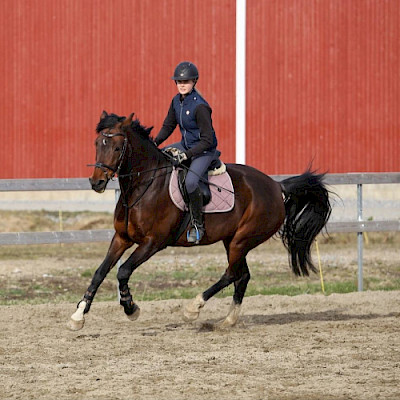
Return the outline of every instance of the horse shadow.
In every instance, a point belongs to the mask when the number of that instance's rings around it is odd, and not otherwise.
[[[261,314],[242,315],[235,327],[228,329],[248,329],[254,326],[262,326],[287,325],[294,323],[321,322],[335,322],[358,321],[365,321],[384,318],[400,317],[400,313],[393,312],[386,314],[378,314],[374,313],[364,314],[350,314],[346,313],[341,309],[333,310],[307,313],[293,312],[279,314],[259,315]],[[220,330],[220,325],[223,320],[219,319],[211,319],[197,324],[191,328],[198,333],[205,333],[213,331]]]
[[[324,322],[368,321],[376,319],[400,317],[400,313],[394,312],[383,314],[372,313],[360,314],[349,314],[343,309],[330,310],[317,312],[304,313],[298,312],[292,312],[277,314],[259,314],[241,315],[238,322],[234,327],[226,328],[221,328],[221,323],[225,318],[213,319],[209,319],[202,321],[198,321],[191,323],[184,322],[172,323],[165,325],[162,331],[174,331],[184,329],[198,333],[207,333],[216,331],[243,330],[249,329],[253,326],[278,326],[287,325],[295,323]],[[157,328],[153,327],[142,330],[142,335],[147,336],[155,336],[159,333]]]
[[[247,325],[264,325],[268,326],[273,325],[285,325],[293,323],[310,322],[344,322],[354,320],[372,320],[380,318],[388,318],[400,316],[400,313],[376,314],[377,313],[361,314],[351,314],[345,313],[340,309],[336,310],[332,310],[308,313],[292,312],[280,314],[260,315],[255,314],[251,315],[245,315],[241,316],[240,321]]]

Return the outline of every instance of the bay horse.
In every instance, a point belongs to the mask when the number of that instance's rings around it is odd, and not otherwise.
[[[103,111],[96,129],[96,161],[93,173],[89,179],[93,190],[100,193],[104,192],[109,181],[117,175],[119,180],[121,195],[115,209],[114,220],[115,233],[104,260],[96,271],[88,288],[68,324],[71,330],[81,329],[84,324],[84,314],[88,313],[96,292],[104,279],[126,250],[136,244],[136,248],[118,270],[117,277],[119,283],[120,303],[129,319],[135,320],[141,311],[132,298],[128,284],[131,274],[142,264],[155,254],[168,246],[193,246],[187,242],[185,230],[180,229],[185,213],[174,205],[169,196],[169,180],[174,164],[169,156],[156,147],[150,135],[152,128],[147,128],[131,115],[126,118]],[[210,298],[229,285],[234,284],[233,302],[222,325],[227,327],[235,325],[250,277],[246,256],[251,250],[276,234],[280,236],[288,252],[290,265],[294,274],[308,276],[310,270],[315,272],[310,251],[314,239],[325,226],[331,213],[329,193],[323,182],[324,174],[317,174],[309,169],[301,175],[291,177],[279,182],[250,166],[235,164],[227,164],[227,170],[232,180],[235,196],[234,208],[226,213],[205,214],[205,234],[199,245],[207,245],[223,241],[229,265],[219,281],[200,294],[184,308],[183,316],[186,321],[197,320],[201,309]]]

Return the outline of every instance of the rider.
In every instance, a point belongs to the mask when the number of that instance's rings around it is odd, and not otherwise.
[[[185,61],[177,65],[172,78],[175,82],[179,93],[173,98],[162,127],[155,140],[157,147],[172,134],[178,124],[182,135],[181,141],[170,145],[180,151],[176,157],[179,163],[189,159],[190,167],[184,183],[189,197],[189,206],[192,222],[192,226],[187,235],[188,242],[198,244],[205,233],[202,209],[203,205],[203,199],[201,191],[198,185],[200,177],[204,175],[212,162],[219,157],[220,153],[217,149],[217,141],[211,118],[212,109],[195,87],[199,77],[198,69],[193,63]]]

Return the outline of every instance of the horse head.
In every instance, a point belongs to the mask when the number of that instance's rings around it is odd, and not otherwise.
[[[92,175],[89,179],[92,189],[99,193],[104,192],[109,180],[119,173],[124,160],[128,145],[128,138],[127,127],[131,126],[133,113],[128,118],[118,116],[114,114],[108,114],[104,110],[96,129],[98,135],[95,141],[96,153],[96,163],[91,166],[95,167]]]
[[[100,193],[104,192],[109,180],[116,175],[120,178],[123,177],[131,177],[138,173],[160,157],[161,151],[156,148],[150,136],[152,127],[147,128],[141,125],[138,119],[132,120],[134,113],[130,114],[129,117],[121,117],[115,114],[109,114],[103,111],[96,129],[98,135],[95,141],[96,153],[96,163],[89,165],[95,167],[92,175],[89,179],[93,190]]]

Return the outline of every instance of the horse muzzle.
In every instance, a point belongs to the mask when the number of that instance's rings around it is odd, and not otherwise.
[[[99,179],[89,178],[89,181],[93,190],[98,193],[103,193],[105,190],[109,180],[107,176],[106,179]]]

